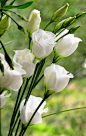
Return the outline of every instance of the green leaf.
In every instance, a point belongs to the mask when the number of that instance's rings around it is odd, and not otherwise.
[[[28,2],[21,5],[16,6],[10,5],[2,7],[5,9],[14,9],[15,8],[20,9],[24,9],[30,6],[33,2],[33,1],[29,2]]]

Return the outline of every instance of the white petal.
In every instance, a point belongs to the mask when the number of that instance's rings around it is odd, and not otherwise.
[[[37,42],[36,42],[34,43],[33,44],[32,51],[37,58],[40,58],[46,55],[44,54],[46,53],[43,47]]]
[[[20,88],[23,82],[23,80],[19,72],[18,72],[14,70],[10,71],[10,73],[11,78],[10,82],[7,87],[9,89],[14,91],[18,91]]]

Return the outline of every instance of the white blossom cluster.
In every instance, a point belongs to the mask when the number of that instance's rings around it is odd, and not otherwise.
[[[12,70],[7,63],[3,54],[1,52],[0,55],[1,61],[4,67],[4,75],[1,70],[0,73],[0,88],[5,88],[5,90],[0,96],[0,107],[2,107],[5,103],[6,102],[5,97],[8,97],[12,94],[8,94],[5,96],[8,90],[18,91],[22,85],[23,83],[23,78],[25,77],[27,78],[33,75],[35,68],[37,63],[44,58],[45,58],[52,52],[54,51],[59,55],[57,56],[66,57],[70,55],[77,49],[78,45],[81,40],[80,38],[74,37],[74,34],[68,34],[62,38],[61,37],[65,34],[64,33],[68,31],[67,29],[57,36],[57,34],[55,34],[49,31],[45,31],[41,29],[39,29],[41,20],[40,13],[41,12],[37,10],[33,10],[30,15],[29,19],[29,23],[27,25],[27,29],[31,36],[33,45],[32,46],[32,50],[26,48],[22,50],[16,50],[14,51],[15,53],[13,57],[13,59],[14,69]],[[67,71],[66,72],[65,68],[54,63],[51,64],[51,65],[45,68],[44,73],[44,86],[46,86],[46,89],[52,91],[58,92],[62,90],[66,87],[68,83],[70,78],[73,78],[73,75]],[[42,98],[30,95],[30,97],[27,102],[25,106],[24,104],[25,100],[22,101],[20,105],[20,117],[23,124],[27,123],[32,115],[36,108],[39,104],[41,102]],[[49,110],[47,109],[49,108],[43,109],[46,104],[46,102],[44,102],[39,109],[35,115],[31,122],[33,124],[41,123],[42,122],[42,118],[41,115]],[[58,40],[59,38],[61,39],[59,40]]]

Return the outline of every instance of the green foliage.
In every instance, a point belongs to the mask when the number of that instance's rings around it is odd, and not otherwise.
[[[30,6],[33,2],[31,2],[33,1],[29,2],[16,6],[9,5],[7,6],[2,7],[5,9],[15,9],[13,8],[20,9],[24,9]]]

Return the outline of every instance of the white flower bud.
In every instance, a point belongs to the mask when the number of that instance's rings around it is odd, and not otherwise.
[[[31,33],[31,34],[35,31],[39,29],[40,23],[41,22],[40,11],[39,11],[35,9],[31,12],[31,13],[28,20],[27,27],[27,31]]]
[[[62,38],[57,42],[55,46],[55,51],[56,49],[57,54],[63,57],[66,57],[70,55],[77,49],[78,45],[79,42],[82,41],[80,38],[74,37],[74,35],[72,34],[68,34]],[[67,33],[67,29],[66,31],[63,31],[58,37],[57,35],[57,39],[58,39],[66,33]]]
[[[37,97],[30,95],[30,96],[25,106],[24,105],[25,99],[21,102],[20,107],[20,115],[21,121],[23,124],[28,123],[31,117],[38,106],[42,100],[42,98],[38,97]],[[42,119],[41,115],[44,113],[48,112],[48,108],[44,109],[43,109],[46,104],[46,102],[45,100],[38,110],[33,118],[31,122],[33,124],[37,124],[42,123]]]
[[[52,64],[50,66],[45,69],[44,74],[44,79],[45,85],[48,90],[59,92],[64,89],[67,85],[68,83],[70,78],[73,78],[73,76],[70,72],[70,75],[69,72],[64,69],[64,67],[58,65]]]

